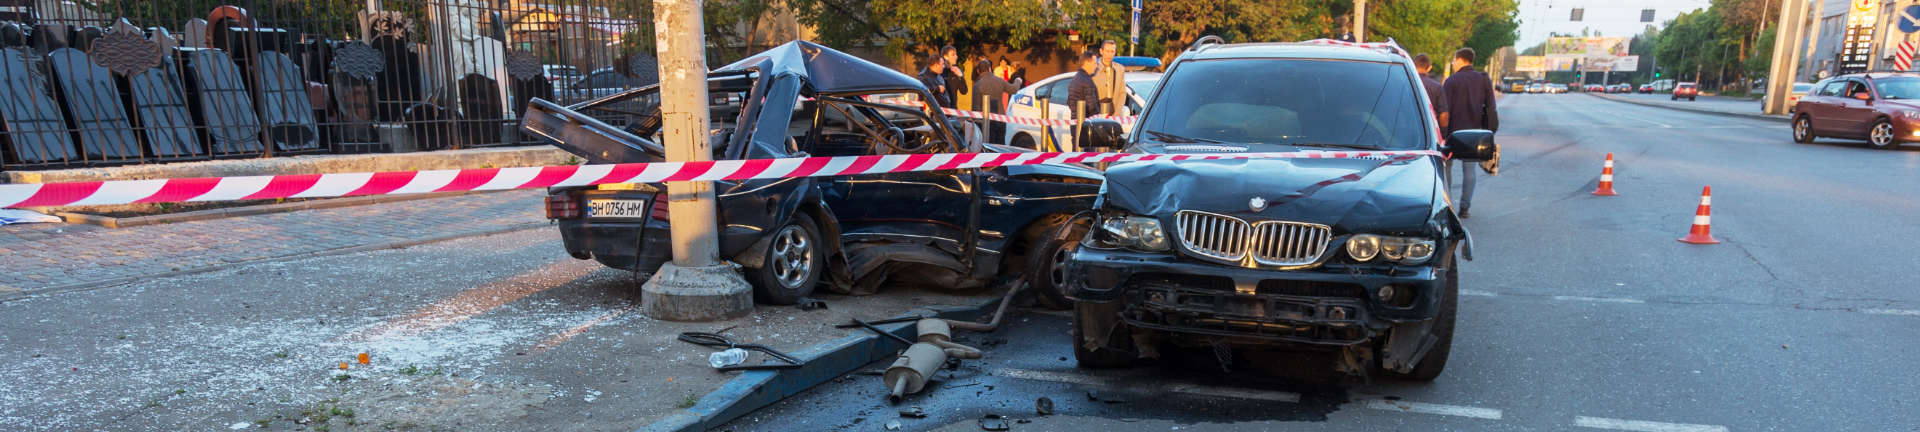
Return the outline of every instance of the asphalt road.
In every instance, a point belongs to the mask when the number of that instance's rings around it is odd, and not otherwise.
[[[1511,95],[1501,100],[1503,174],[1481,180],[1468,226],[1475,237],[1478,260],[1463,264],[1461,316],[1450,368],[1434,383],[1377,382],[1346,385],[1315,383],[1311,368],[1223,372],[1204,361],[1180,361],[1125,370],[1076,370],[1067,344],[1069,323],[1064,316],[1027,311],[999,333],[967,336],[966,341],[986,348],[988,357],[937,375],[939,384],[895,407],[886,404],[878,377],[854,374],[738,420],[724,430],[881,430],[897,421],[901,430],[980,430],[979,419],[988,414],[1007,416],[1014,430],[1629,430],[1637,431],[1802,430],[1920,431],[1920,379],[1911,356],[1920,340],[1920,281],[1914,270],[1920,221],[1920,145],[1882,152],[1848,140],[1794,144],[1784,123],[1674,111],[1571,95]],[[1724,244],[1693,245],[1676,242],[1689,228],[1702,186],[1714,187],[1713,234]],[[1591,196],[1606,153],[1615,154],[1617,198]],[[1054,416],[1035,415],[1036,398],[1054,402]],[[918,405],[929,418],[902,418],[895,410]]]

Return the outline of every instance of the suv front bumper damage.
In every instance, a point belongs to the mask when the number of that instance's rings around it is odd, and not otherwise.
[[[1167,253],[1143,253],[1082,247],[1076,251],[1068,263],[1069,296],[1077,301],[1108,304],[1119,301],[1120,318],[1129,326],[1161,332],[1219,337],[1236,344],[1275,345],[1304,345],[1334,347],[1358,345],[1384,335],[1397,326],[1426,324],[1437,315],[1441,273],[1433,265],[1386,267],[1325,267],[1290,271],[1244,268],[1195,261]],[[1389,283],[1399,289],[1413,289],[1414,297],[1403,306],[1388,305],[1371,295]]]

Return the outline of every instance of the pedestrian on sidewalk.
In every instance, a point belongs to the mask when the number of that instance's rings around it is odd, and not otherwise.
[[[1472,48],[1461,48],[1454,53],[1451,63],[1452,72],[1443,86],[1443,94],[1448,103],[1449,123],[1445,130],[1450,134],[1458,130],[1481,129],[1497,131],[1498,125],[1497,110],[1490,80],[1487,75],[1474,69],[1472,65],[1477,55]],[[1460,218],[1468,218],[1476,179],[1472,166],[1461,164],[1462,181],[1460,198],[1457,203]],[[1443,174],[1447,181],[1448,187],[1452,188],[1452,167],[1456,161],[1448,160]],[[1497,159],[1480,164],[1481,168],[1492,174],[1497,174]]]
[[[1018,91],[1018,88],[997,74],[976,72],[976,79],[972,82],[971,96],[972,106],[979,111],[994,114],[1004,114],[1006,110],[1005,101],[1006,96]],[[1003,122],[981,119],[981,123],[989,141],[1002,139],[1005,133]],[[983,58],[977,63],[976,71],[986,71],[992,67],[992,62]]]
[[[1357,42],[1357,39],[1351,30],[1350,21],[1350,16],[1342,15],[1337,18],[1337,30],[1335,36],[1336,40],[1347,42]]]
[[[942,107],[951,107],[952,103],[947,83],[945,77],[947,70],[947,65],[943,57],[937,54],[928,59],[928,65],[917,77],[930,93],[931,100],[927,102]]]
[[[1431,76],[1432,65],[1430,58],[1427,54],[1422,53],[1415,56],[1413,62],[1421,80],[1431,109],[1437,119],[1438,125],[1445,131],[1449,120],[1447,100],[1444,93],[1442,83]]]
[[[1093,78],[1099,93],[1100,105],[1099,109],[1087,109],[1089,117],[1095,113],[1107,115],[1122,115],[1120,111],[1126,105],[1127,97],[1125,82],[1125,69],[1113,59],[1117,54],[1117,42],[1113,40],[1104,40],[1099,47],[1100,62]]]

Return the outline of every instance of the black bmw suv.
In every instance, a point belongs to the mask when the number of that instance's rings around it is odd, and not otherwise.
[[[1212,347],[1226,359],[1235,349],[1258,348],[1328,353],[1336,371],[1363,378],[1378,374],[1430,381],[1444,368],[1452,338],[1458,291],[1457,253],[1471,259],[1470,239],[1450,205],[1441,175],[1442,156],[1415,155],[1394,157],[1261,159],[1133,162],[1110,166],[1096,208],[1098,219],[1065,264],[1069,295],[1076,303],[1073,349],[1083,367],[1122,367],[1141,357],[1156,357],[1162,346]],[[1115,124],[1089,123],[1086,145],[1147,153],[1203,153],[1400,150],[1437,150],[1449,157],[1475,161],[1494,155],[1491,131],[1457,131],[1444,142],[1410,60],[1398,47],[1303,43],[1223,44],[1209,37],[1174,60],[1130,137],[1120,137]]]

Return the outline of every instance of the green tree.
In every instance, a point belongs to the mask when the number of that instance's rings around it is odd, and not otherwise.
[[[1159,42],[1164,49],[1158,52],[1163,61],[1169,62],[1183,50],[1204,35],[1217,35],[1231,42],[1277,41],[1292,41],[1330,37],[1337,30],[1336,17],[1351,13],[1351,1],[1333,0],[1270,1],[1254,0],[1192,0],[1188,1],[1148,1],[1143,6],[1143,35]]]
[[[1071,38],[1059,37],[1069,33],[1078,34],[1082,40],[1124,39],[1126,4],[1110,1],[1023,1],[977,0],[920,1],[871,0],[787,0],[801,23],[816,28],[821,42],[830,45],[858,44],[878,40],[886,42],[889,54],[922,56],[945,44],[966,48],[996,45],[1018,50],[1043,42],[1064,48],[1072,43]]]
[[[1446,56],[1461,47],[1474,47],[1481,58],[1476,60],[1477,65],[1484,66],[1485,62],[1498,47],[1511,46],[1516,38],[1518,0],[1477,1],[1473,0],[1380,0],[1370,3],[1379,5],[1368,13],[1369,39],[1382,40],[1391,38],[1411,53],[1426,53],[1436,56]],[[1475,36],[1479,36],[1481,46],[1469,42]]]

